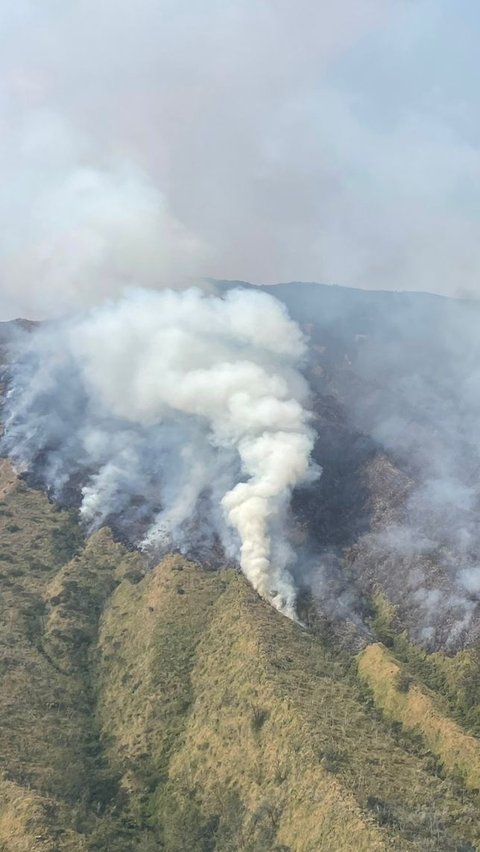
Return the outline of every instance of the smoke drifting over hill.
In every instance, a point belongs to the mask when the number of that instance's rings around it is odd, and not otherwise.
[[[310,326],[310,356],[307,374],[319,415],[316,455],[325,470],[320,481],[305,498],[313,509],[311,528],[318,552],[329,546],[340,555],[340,576],[350,593],[353,608],[358,607],[362,589],[371,592],[377,584],[396,605],[412,636],[432,647],[455,647],[478,639],[480,632],[480,447],[478,437],[480,414],[480,304],[423,294],[370,293],[340,288],[298,284],[277,286],[274,294],[285,302],[293,319]],[[323,598],[329,585],[311,574],[309,580]],[[346,555],[349,569],[347,579],[342,573]]]
[[[309,463],[314,438],[304,406],[308,387],[295,367],[304,354],[303,336],[282,305],[267,294],[232,290],[223,299],[197,290],[151,292],[136,290],[120,301],[93,310],[88,314],[42,327],[31,335],[19,332],[6,403],[4,449],[20,469],[33,469],[36,477],[60,500],[73,484],[82,488],[81,515],[90,531],[113,519],[132,541],[156,553],[175,547],[189,551],[218,537],[228,557],[236,559],[255,588],[285,614],[295,617],[295,588],[288,568],[295,560],[284,530],[291,489],[314,478],[317,470]]]

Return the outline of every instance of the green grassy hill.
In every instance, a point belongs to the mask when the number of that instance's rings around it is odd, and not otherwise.
[[[148,572],[138,554],[127,551],[104,529],[85,542],[71,513],[57,510],[44,495],[15,478],[6,462],[0,465],[0,850],[7,852],[121,851],[214,852],[327,852],[393,850],[470,852],[480,847],[478,706],[478,669],[474,651],[458,654],[456,661],[438,654],[429,656],[395,632],[394,616],[377,600],[376,641],[356,656],[336,647],[323,631],[302,630],[261,601],[241,575],[233,571],[212,572],[172,555]]]

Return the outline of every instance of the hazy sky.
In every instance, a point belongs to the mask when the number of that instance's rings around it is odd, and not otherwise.
[[[16,314],[43,316],[114,294],[129,284],[159,286],[201,276],[259,281],[311,280],[387,289],[415,289],[480,297],[480,111],[478,107],[480,7],[475,0],[316,0],[136,0],[11,0],[0,5],[0,312],[3,319]]]

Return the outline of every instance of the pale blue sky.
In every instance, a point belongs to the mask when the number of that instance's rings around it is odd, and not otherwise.
[[[329,74],[331,82],[365,99],[366,114],[382,123],[393,126],[405,116],[416,110],[428,116],[451,123],[459,133],[465,134],[473,142],[477,142],[479,133],[478,96],[478,84],[480,69],[479,37],[480,33],[480,6],[472,0],[416,2],[402,3],[403,8],[392,17],[390,25],[372,33],[363,39],[338,61]]]

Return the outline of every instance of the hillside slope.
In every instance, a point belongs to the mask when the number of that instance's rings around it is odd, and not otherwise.
[[[480,842],[477,790],[446,758],[420,727],[403,726],[365,685],[365,665],[358,677],[356,657],[335,647],[321,622],[306,631],[281,616],[259,599],[240,574],[233,571],[211,572],[172,554],[148,572],[138,555],[115,543],[107,529],[85,542],[71,513],[57,510],[42,493],[17,480],[5,461],[0,468],[1,691],[0,696],[0,848],[8,852],[83,850],[163,850],[188,852],[346,850],[475,850]],[[401,653],[401,642],[378,610],[377,631]],[[445,695],[435,713],[454,716]],[[411,678],[423,689],[420,663]]]

